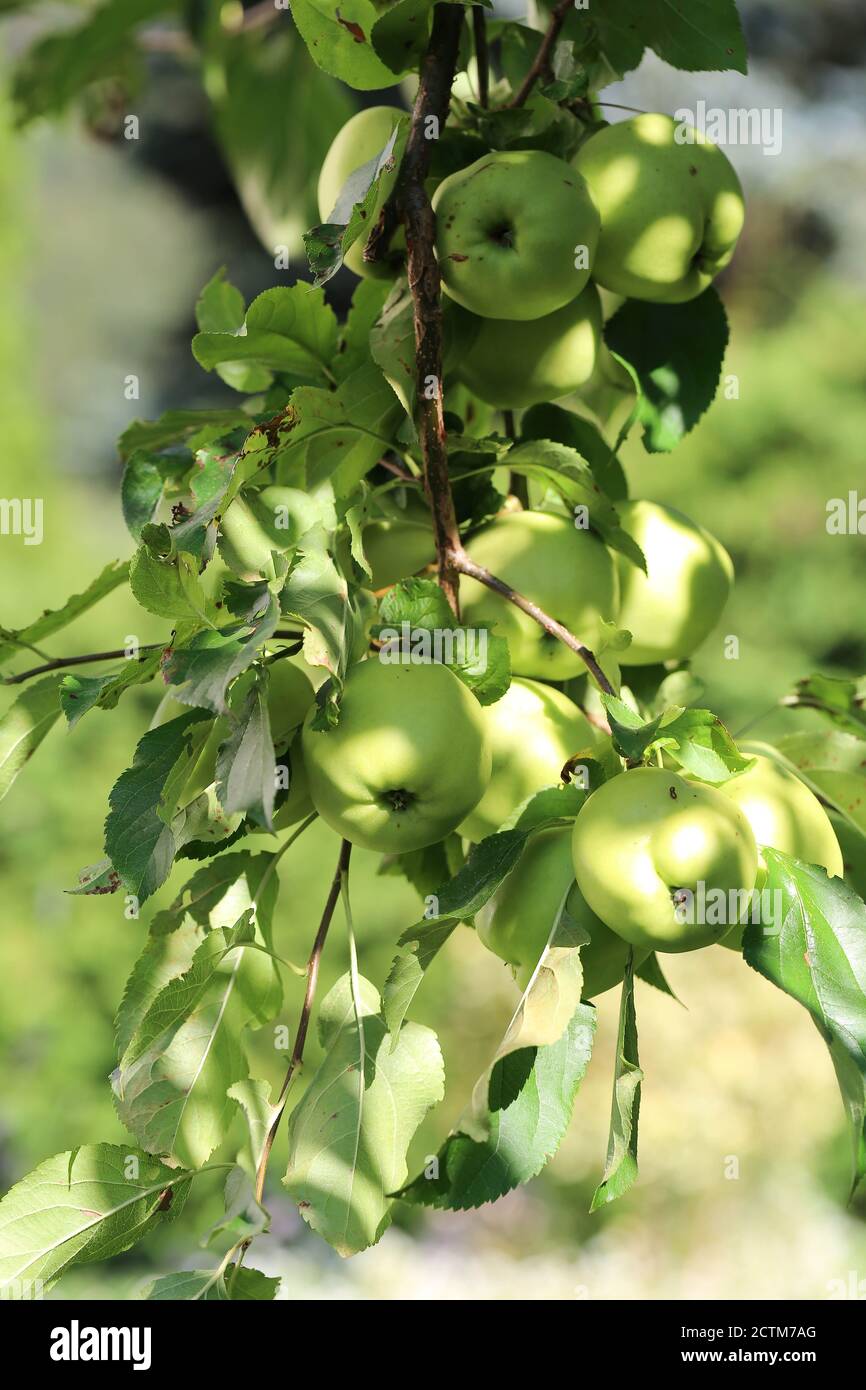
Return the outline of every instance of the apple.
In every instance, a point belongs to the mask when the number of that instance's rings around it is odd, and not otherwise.
[[[299,489],[272,484],[256,492],[249,490],[234,498],[221,518],[218,545],[223,560],[232,572],[245,581],[275,578],[273,551],[284,552],[295,547],[302,536],[318,519],[315,503],[308,494]]]
[[[330,220],[340,193],[351,174],[382,153],[387,146],[398,120],[407,114],[403,109],[391,106],[374,106],[359,111],[345,123],[331,144],[321,168],[317,191],[319,214],[324,223]],[[357,276],[382,278],[393,276],[393,267],[385,260],[371,264],[363,261],[363,252],[366,238],[363,234],[352,244],[343,261]],[[396,170],[383,172],[380,178],[379,192],[369,225],[371,231],[395,182]],[[405,247],[405,239],[401,229],[393,238],[392,247]]]
[[[595,734],[582,712],[568,697],[553,687],[519,677],[514,679],[503,697],[482,710],[492,748],[492,775],[486,791],[474,809],[459,827],[460,834],[476,842],[495,832],[515,808],[536,791],[560,783],[560,771],[570,756],[595,744]]]
[[[482,797],[491,774],[491,747],[480,704],[462,682],[445,666],[369,658],[350,669],[344,686],[338,725],[326,731],[314,730],[312,712],[303,727],[302,748],[312,801],[319,814],[339,835],[357,845],[387,853],[402,853],[435,843],[454,830]]]
[[[364,552],[372,573],[370,587],[375,591],[388,587],[400,579],[413,575],[436,559],[436,552],[429,507],[419,489],[406,490],[405,505],[399,507],[389,494],[383,494],[381,504],[387,515],[369,521],[363,531]]]
[[[565,162],[543,151],[513,150],[489,154],[442,180],[432,200],[437,219],[437,253],[445,292],[467,309],[483,318],[527,320],[549,315],[575,298],[586,286],[599,234],[599,217],[582,178]]]
[[[616,567],[609,551],[595,534],[575,526],[567,517],[536,511],[504,513],[473,537],[467,547],[470,557],[565,626],[588,647],[598,649],[602,639],[602,620],[615,621],[618,613],[619,591]],[[464,624],[490,623],[508,640],[513,672],[518,675],[563,681],[586,671],[581,658],[556,638],[547,634],[533,619],[476,580],[461,579],[461,601]]]
[[[641,547],[648,565],[646,574],[623,555],[617,555],[620,589],[619,625],[632,633],[632,643],[621,653],[623,666],[639,666],[689,658],[717,624],[730,594],[733,578],[733,564],[725,548],[710,533],[673,508],[645,500],[618,501],[617,505],[621,526]]]
[[[748,820],[759,848],[756,888],[760,891],[765,884],[767,869],[760,852],[761,846],[769,846],[800,860],[823,867],[830,877],[842,877],[844,873],[842,851],[830,820],[819,800],[800,779],[769,757],[752,753],[757,758],[753,767],[720,785],[718,789],[740,808]],[[741,949],[744,928],[738,928],[721,943],[734,949]],[[742,751],[752,751],[745,744]]]
[[[730,261],[744,222],[743,192],[737,175],[727,156],[692,127],[682,125],[666,114],[646,113],[603,128],[583,144],[573,162],[585,181],[601,216],[601,232],[592,273],[598,283],[613,292],[638,299],[677,304],[698,296]],[[677,134],[685,132],[691,142],[678,143]]]
[[[719,941],[752,905],[748,897],[755,886],[758,863],[756,840],[744,811],[715,787],[691,783],[678,774],[659,768],[639,768],[616,775],[590,795],[575,820],[572,842],[573,866],[578,884],[589,906],[611,930],[636,946],[664,952],[683,952]]]
[[[593,374],[601,341],[602,321],[601,305],[597,289],[590,283],[576,298],[552,313],[527,321],[484,318],[472,345],[457,368],[459,378],[474,394],[487,403],[503,409],[523,409],[539,403],[556,400],[573,392],[586,383]]]
[[[568,892],[567,912],[590,935],[590,942],[580,949],[584,975],[582,995],[589,1000],[623,981],[630,944],[607,928],[588,906],[574,878],[571,851],[571,832],[565,827],[539,831],[530,838],[516,867],[475,917],[476,932],[485,947],[514,967],[520,988],[524,990],[547,943],[564,895]],[[649,952],[635,950],[635,964],[639,964]]]

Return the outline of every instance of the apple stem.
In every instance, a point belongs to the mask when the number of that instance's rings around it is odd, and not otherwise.
[[[550,72],[550,61],[553,49],[568,13],[573,7],[573,0],[559,0],[551,15],[549,26],[543,37],[534,61],[517,92],[508,104],[509,108],[517,108],[525,103],[537,81],[542,75]]]
[[[462,547],[454,557],[458,572],[479,582],[508,600],[540,625],[547,633],[561,641],[581,658],[599,689],[608,694],[615,695],[615,690],[601,668],[593,652],[562,624],[548,615],[536,604],[474,561]]]

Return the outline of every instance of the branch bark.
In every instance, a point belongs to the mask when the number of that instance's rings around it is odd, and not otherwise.
[[[510,108],[520,107],[525,103],[539,78],[550,69],[550,62],[554,46],[558,38],[569,10],[573,7],[573,0],[559,0],[552,12],[548,28],[543,37],[534,61],[517,92],[508,104]]]
[[[447,118],[463,19],[462,6],[441,3],[435,7],[431,37],[421,65],[419,88],[412,115],[411,126],[394,202],[406,230],[408,282],[412,296],[416,353],[417,399],[416,421],[424,465],[424,486],[431,508],[438,561],[438,580],[455,615],[459,612],[459,582],[455,559],[461,545],[448,474],[448,459],[442,400],[442,373],[443,338],[439,267],[435,253],[435,218],[425,186],[430,164],[430,138],[441,130]]]
[[[42,664],[12,676],[3,678],[0,684],[9,685],[19,684],[35,676],[78,665],[94,663],[127,657],[126,648],[116,649],[55,658],[47,661]],[[299,631],[277,630],[272,637],[283,639],[288,638],[297,639],[303,636]],[[140,653],[167,647],[168,643],[143,644],[139,649]]]
[[[329,929],[345,878],[348,874],[352,845],[343,839],[337,865],[307,965],[307,984],[297,1031],[289,1064],[264,1141],[257,1171],[255,1191],[257,1201],[261,1204],[269,1160],[280,1121],[285,1110],[290,1086],[296,1072],[301,1065],[316,991],[322,954]]]

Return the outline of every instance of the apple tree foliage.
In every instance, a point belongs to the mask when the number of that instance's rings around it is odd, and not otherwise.
[[[236,403],[131,421],[120,440],[122,508],[133,550],[54,610],[0,631],[0,662],[20,673],[21,661],[122,584],[165,625],[164,642],[88,671],[55,669],[26,681],[0,722],[0,798],[56,723],[75,727],[95,709],[112,709],[131,687],[153,682],[180,702],[181,713],[143,733],[109,795],[104,845],[70,891],[95,897],[132,894],[143,905],[184,859],[187,875],[171,904],[154,915],[118,1008],[112,1093],[131,1143],[86,1145],[46,1160],[0,1202],[0,1288],[15,1289],[126,1250],[156,1225],[180,1219],[191,1183],[219,1179],[226,1194],[219,1267],[157,1279],[150,1299],[273,1299],[277,1285],[244,1262],[248,1248],[269,1230],[266,1194],[257,1182],[287,1098],[250,1073],[244,1035],[277,1017],[285,989],[299,991],[280,954],[279,901],[302,825],[264,851],[247,847],[247,834],[277,818],[286,787],[273,794],[275,750],[266,701],[272,655],[287,643],[331,679],[318,719],[336,722],[345,672],[382,628],[455,629],[458,623],[432,578],[411,579],[387,591],[376,612],[362,532],[400,482],[378,465],[387,457],[402,476],[421,476],[411,292],[405,278],[361,280],[342,323],[321,289],[368,227],[380,177],[400,171],[410,118],[338,205],[342,220],[321,225],[310,193],[329,142],[354,108],[347,90],[393,89],[420,67],[430,34],[434,0],[294,0],[254,25],[221,0],[102,0],[26,50],[13,72],[13,104],[20,126],[78,106],[96,129],[128,106],[147,79],[147,51],[159,33],[200,76],[212,106],[214,129],[245,206],[266,245],[305,243],[315,282],[274,287],[248,304],[220,270],[200,293],[193,356],[237,395]],[[409,1151],[420,1122],[446,1091],[438,1037],[410,1015],[430,963],[513,872],[531,835],[571,823],[593,786],[629,767],[661,760],[717,785],[749,764],[715,714],[700,706],[702,683],[684,665],[644,670],[629,699],[586,695],[612,730],[604,748],[582,758],[589,780],[542,789],[466,856],[457,835],[383,865],[414,884],[427,905],[399,939],[387,979],[365,980],[353,944],[351,969],[314,1008],[325,1060],[288,1095],[288,1190],[311,1229],[347,1256],[380,1239],[397,1201],[457,1210],[489,1203],[538,1174],[562,1141],[592,1050],[596,1008],[582,998],[581,930],[563,907],[552,924],[545,956],[520,998],[506,1033],[433,1159],[419,1172]],[[459,393],[446,402],[447,448],[460,533],[472,533],[504,504],[503,466],[562,509],[586,505],[595,531],[637,565],[643,559],[617,525],[625,484],[616,451],[637,426],[648,452],[670,451],[697,423],[717,392],[729,329],[714,287],[682,306],[627,300],[607,322],[607,345],[625,376],[632,409],[613,439],[603,401],[594,422],[559,405],[533,406],[513,438],[493,411]],[[823,722],[783,739],[774,754],[823,799],[848,846],[849,882],[767,849],[768,880],[785,905],[775,931],[747,928],[745,962],[806,1008],[830,1051],[851,1129],[854,1189],[866,1173],[866,907],[852,885],[863,883],[866,824],[866,682],[812,676],[785,703],[819,712]],[[489,151],[536,146],[568,158],[600,123],[594,95],[635,68],[646,49],[682,71],[747,70],[735,0],[608,0],[565,14],[550,63],[523,104],[509,104],[531,70],[554,5],[539,4],[536,27],[488,15],[487,36],[497,55],[486,106],[459,89],[431,156],[438,179]],[[236,497],[265,480],[305,492],[308,504],[297,545],[273,551],[269,574],[209,584],[220,519]],[[634,978],[671,992],[654,954],[624,977],[608,1156],[592,1207],[617,1199],[636,1179],[640,1080]],[[181,793],[217,719],[228,719],[216,789],[232,784],[231,815],[212,793],[183,805]],[[510,682],[506,644],[492,636],[487,670],[454,667],[483,704],[498,700]],[[465,11],[458,70],[473,61],[468,0],[443,0]],[[229,1149],[229,1128],[240,1115],[247,1131],[240,1152]],[[230,692],[246,672],[252,689],[233,707]],[[4,13],[30,9],[29,0],[3,0]]]

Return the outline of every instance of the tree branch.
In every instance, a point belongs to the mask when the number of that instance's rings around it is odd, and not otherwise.
[[[307,983],[300,1017],[290,1061],[264,1141],[257,1171],[255,1189],[257,1201],[261,1204],[269,1159],[278,1128],[286,1106],[290,1086],[296,1072],[301,1066],[318,979],[321,958],[331,921],[348,871],[352,845],[343,839],[337,865],[307,965]]]
[[[410,131],[396,192],[395,205],[406,228],[408,281],[412,296],[416,351],[417,399],[416,421],[424,465],[424,486],[431,508],[438,561],[438,581],[453,611],[458,614],[458,577],[454,559],[461,546],[448,473],[448,460],[442,401],[442,371],[443,335],[439,269],[435,251],[435,218],[424,183],[429,172],[431,135],[438,135],[447,118],[463,19],[462,7],[450,3],[436,5],[430,40],[421,65],[419,88],[412,115]]]
[[[454,562],[459,573],[475,579],[513,604],[539,624],[544,630],[561,641],[581,658],[599,689],[607,694],[615,695],[615,690],[602,670],[594,653],[563,625],[545,613],[539,606],[516,591],[503,581],[475,562],[462,547],[454,556]]]
[[[550,61],[555,43],[558,38],[569,10],[573,7],[573,0],[559,0],[552,12],[548,28],[543,37],[538,51],[532,65],[517,92],[508,104],[511,109],[522,106],[526,101],[539,78],[550,69]]]
[[[66,657],[60,657],[49,660],[40,665],[12,676],[3,678],[1,683],[5,685],[15,685],[41,674],[73,666],[123,658],[130,659],[125,648],[81,654]],[[303,636],[300,632],[285,630],[277,630],[272,637],[281,639],[288,638],[297,639]],[[169,646],[168,642],[141,645],[138,650],[142,652],[157,650]]]

